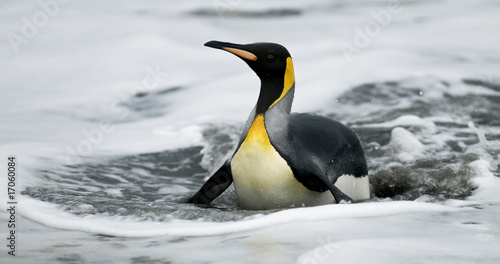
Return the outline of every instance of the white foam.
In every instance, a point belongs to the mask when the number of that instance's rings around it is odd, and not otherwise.
[[[409,237],[393,238],[387,238],[383,235],[379,238],[345,240],[332,243],[324,244],[309,251],[299,257],[297,261],[298,264],[361,263],[405,263],[410,260],[417,260],[422,263],[453,263],[449,261],[454,258],[461,259],[480,259],[482,255],[487,259],[489,258],[498,260],[500,256],[495,247],[491,242],[495,240],[495,236],[482,234],[477,236],[473,243],[465,247],[462,242],[456,238],[451,238],[447,237],[437,240],[433,240],[429,241],[425,236],[420,236],[416,233]]]
[[[371,127],[387,127],[406,126],[410,126],[421,127],[427,130],[428,133],[434,133],[436,130],[436,126],[433,122],[419,117],[414,115],[403,115],[393,120],[382,123],[376,124],[368,124],[364,126]]]
[[[469,198],[471,200],[478,200],[487,201],[494,202],[492,201],[498,202],[498,190],[500,190],[500,178],[495,176],[490,170],[491,165],[488,161],[482,160],[476,160],[468,165],[475,170],[477,174],[477,177],[473,178],[473,182],[479,187],[474,191],[474,195]]]
[[[461,209],[435,204],[412,202],[371,203],[349,204],[341,204],[283,210],[272,214],[238,221],[224,222],[211,222],[176,220],[168,222],[135,221],[129,217],[90,215],[80,217],[60,210],[57,205],[40,201],[24,196],[19,203],[18,210],[22,216],[45,225],[61,229],[75,230],[105,235],[125,237],[185,236],[207,236],[237,233],[266,228],[289,223],[300,223],[322,221],[328,221],[332,219],[368,218],[410,214],[414,213],[447,212],[461,211]]]
[[[395,127],[391,132],[391,139],[389,144],[383,147],[386,149],[389,149],[394,152],[397,156],[399,160],[408,162],[414,160],[418,157],[424,155],[426,148],[412,133],[405,129],[400,127]]]

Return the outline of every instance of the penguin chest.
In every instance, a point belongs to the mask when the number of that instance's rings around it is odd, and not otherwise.
[[[287,163],[270,143],[268,136],[265,130],[263,116],[257,116],[247,134],[245,139],[231,160],[231,167],[236,195],[240,206],[246,209],[266,209],[309,206],[328,203],[332,202],[333,198],[329,192],[322,193],[310,191],[295,178],[291,169]]]

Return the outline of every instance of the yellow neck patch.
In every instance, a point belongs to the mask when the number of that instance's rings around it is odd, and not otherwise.
[[[291,88],[293,85],[295,81],[294,76],[294,72],[293,63],[291,57],[288,57],[286,62],[286,66],[284,78],[284,85],[283,90],[279,98],[271,104],[270,108],[282,99]]]
[[[267,146],[267,145],[271,146],[267,132],[265,128],[264,117],[264,115],[260,114],[255,117],[255,118],[249,130],[245,139],[245,142],[251,142],[256,143]]]

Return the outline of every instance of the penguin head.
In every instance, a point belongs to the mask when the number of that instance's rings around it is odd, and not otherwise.
[[[261,80],[273,78],[282,78],[285,74],[287,63],[291,63],[291,57],[286,48],[278,44],[263,42],[248,44],[238,44],[216,41],[210,41],[204,44],[206,46],[227,51],[237,56],[247,63],[254,72],[259,76]]]
[[[250,44],[237,44],[225,42],[211,41],[204,44],[206,46],[227,51],[237,56],[247,63],[253,71],[257,74],[261,81],[261,92],[258,99],[256,109],[256,115],[264,113],[282,99],[291,89],[293,99],[293,89],[295,82],[293,65],[291,57],[288,51],[281,45],[273,43],[267,43],[263,42]],[[291,104],[291,99],[288,103],[289,107]]]

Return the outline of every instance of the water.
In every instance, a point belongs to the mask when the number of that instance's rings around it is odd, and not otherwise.
[[[387,24],[349,59],[339,48],[343,42],[355,46],[356,30],[376,20],[373,15],[391,11],[384,0],[369,3],[327,2],[215,2],[211,5],[200,1],[179,5],[156,1],[141,3],[111,1],[106,3],[67,3],[35,34],[15,50],[8,38],[1,42],[5,60],[0,72],[1,106],[0,149],[3,157],[15,154],[18,161],[17,257],[13,258],[3,251],[0,258],[22,262],[69,263],[232,263],[236,261],[274,263],[319,263],[346,262],[399,263],[417,259],[426,263],[497,263],[499,259],[500,171],[500,86],[497,23],[498,4],[491,0],[472,5],[467,2],[403,2]],[[204,48],[201,44],[212,39],[236,42],[275,41],[287,46],[295,61],[297,88],[293,111],[318,113],[339,120],[354,129],[360,138],[368,160],[372,199],[365,203],[264,211],[240,210],[231,187],[209,207],[182,204],[232,152],[248,114],[257,99],[258,81],[248,67],[228,54]],[[23,16],[29,19],[43,8],[36,4],[3,3],[1,32],[22,34]],[[7,197],[2,193],[0,204],[7,209]],[[5,235],[9,229],[3,223],[0,230]],[[7,220],[9,216],[3,209],[0,218]]]

